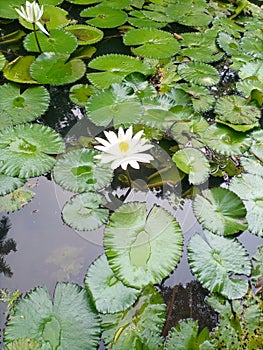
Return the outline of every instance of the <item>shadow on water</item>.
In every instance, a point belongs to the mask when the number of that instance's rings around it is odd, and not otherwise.
[[[7,236],[8,232],[11,227],[10,219],[6,216],[2,216],[1,220],[0,221],[0,273],[2,273],[7,277],[12,277],[13,273],[10,266],[6,263],[6,258],[9,253],[13,251],[14,253],[17,249],[16,248],[16,244],[15,240],[11,238],[7,238]]]

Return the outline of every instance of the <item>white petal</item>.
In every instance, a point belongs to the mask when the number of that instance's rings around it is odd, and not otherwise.
[[[132,168],[139,169],[140,167],[138,162],[133,160],[129,161],[129,163]]]
[[[105,152],[107,151],[107,148],[103,146],[99,145],[95,146],[94,147],[94,148],[100,151]]]
[[[126,135],[126,140],[131,140],[133,133],[133,127],[131,126],[127,129],[126,133],[125,137]]]
[[[49,33],[48,32],[40,22],[36,22],[36,24],[42,32],[48,36],[49,36]]]
[[[113,144],[117,143],[119,141],[117,135],[112,131],[104,131],[104,133],[110,143]]]
[[[109,142],[104,139],[103,139],[99,137],[95,137],[96,141],[100,142],[100,143],[106,147],[110,147],[111,145]]]
[[[145,131],[141,130],[139,131],[135,134],[133,138],[137,140],[141,138],[144,132]]]
[[[118,138],[121,142],[122,141],[125,139],[125,135],[124,131],[122,127],[121,126],[118,130]]]

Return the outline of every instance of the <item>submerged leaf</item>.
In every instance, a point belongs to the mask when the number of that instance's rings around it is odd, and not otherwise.
[[[180,227],[176,220],[166,211],[160,207],[154,206],[147,215],[146,204],[134,202],[122,205],[111,215],[109,223],[106,226],[104,237],[104,245],[109,264],[116,275],[123,283],[136,288],[141,288],[150,283],[156,283],[168,275],[174,268],[179,261],[182,250],[182,235]]]
[[[236,194],[224,188],[218,187],[203,191],[202,196],[197,194],[193,202],[193,209],[196,217],[203,226],[210,231],[217,234],[226,236],[243,231],[247,228],[247,223],[245,218],[246,214],[246,210],[242,201]]]
[[[78,42],[78,45],[90,45],[99,42],[103,37],[104,33],[99,29],[95,27],[81,24],[76,24],[78,25],[71,25],[66,27],[65,29],[76,37]]]
[[[140,292],[137,289],[125,286],[121,281],[116,278],[108,263],[105,253],[97,259],[90,267],[86,276],[85,281],[86,288],[90,291],[97,309],[101,313],[114,313],[126,310],[129,307],[135,302]]]
[[[46,350],[50,349],[49,347],[41,346],[43,345],[39,343],[35,340],[33,339],[23,338],[14,341],[8,345],[7,344],[6,350]]]
[[[112,314],[101,315],[102,321],[102,336],[109,349],[117,350],[132,349],[141,349],[143,348],[151,350],[158,349],[158,346],[161,345],[162,341],[160,334],[165,321],[165,305],[161,295],[157,292],[153,286],[147,286],[143,291],[135,304],[125,311]]]
[[[249,257],[246,251],[241,244],[236,240],[218,236],[206,231],[204,234],[204,240],[200,235],[196,234],[190,239],[188,247],[188,256],[191,269],[203,286],[213,293],[219,293],[230,299],[235,299],[242,298],[246,293],[248,289],[248,282],[240,277],[238,279],[237,275],[250,275],[251,267]]]
[[[31,77],[30,70],[31,65],[35,60],[35,56],[19,56],[17,58],[5,65],[3,72],[4,76],[7,80],[19,83],[34,84],[38,84],[38,82]]]
[[[4,211],[9,212],[13,212],[22,208],[29,202],[31,201],[35,194],[31,191],[23,188],[19,189],[17,189],[10,193],[4,196],[0,196],[0,212]]]
[[[80,149],[71,151],[62,156],[57,162],[54,168],[54,178],[57,183],[64,188],[71,191],[76,192],[80,192],[95,191],[104,187],[109,184],[113,176],[113,172],[111,169],[109,164],[102,164],[94,157],[100,153],[97,151],[86,149]]]
[[[106,221],[110,211],[99,207],[106,204],[106,200],[104,196],[98,193],[86,192],[72,197],[65,205],[62,210],[62,216],[65,222],[71,227],[77,230],[84,231],[94,230],[98,228],[103,225]]]
[[[172,159],[176,164],[178,168],[189,175],[189,181],[191,184],[198,185],[205,182],[209,176],[210,168],[208,160],[202,152],[194,148],[185,148],[178,151],[174,154]]]
[[[40,342],[46,342],[50,344],[52,349],[58,348],[76,350],[82,349],[87,350],[97,349],[99,338],[100,329],[99,324],[99,319],[85,291],[80,287],[76,285],[68,283],[58,283],[55,290],[53,302],[51,300],[47,288],[43,287],[39,287],[29,293],[17,303],[15,308],[11,314],[7,323],[5,334],[5,343],[8,344],[20,338],[32,338]]]

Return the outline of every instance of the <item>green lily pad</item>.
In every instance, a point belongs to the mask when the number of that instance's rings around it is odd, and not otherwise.
[[[124,44],[129,46],[133,46],[132,51],[135,55],[140,56],[159,59],[164,58],[170,57],[174,55],[178,52],[179,48],[179,44],[172,34],[165,31],[160,30],[156,29],[150,29],[144,28],[142,29],[137,29],[131,30],[126,33],[123,38]],[[133,47],[137,45],[142,45],[135,48]]]
[[[195,84],[205,86],[209,86],[216,85],[219,81],[219,75],[216,69],[210,65],[200,62],[191,62],[187,63],[183,63],[178,66],[178,73],[185,80]]]
[[[103,38],[104,34],[101,30],[95,27],[90,26],[86,25],[79,24],[75,25],[71,25],[66,27],[65,30],[71,33],[77,38],[78,44],[79,45],[90,45],[98,42]]]
[[[244,204],[246,208],[247,212],[246,218],[248,223],[248,230],[251,232],[260,236],[263,236],[263,227],[262,223],[263,207],[263,179],[260,175],[248,174],[242,174],[242,176],[236,176],[231,180],[230,189],[240,197]]]
[[[60,153],[64,151],[64,142],[60,135],[48,127],[38,124],[22,124],[16,126],[13,128],[6,128],[0,131],[0,168],[3,173],[10,176],[17,176],[21,178],[26,178],[38,176],[50,170],[54,165],[56,161],[52,155]]]
[[[239,75],[241,79],[251,79],[258,80],[262,82],[263,80],[263,69],[262,60],[256,59],[258,60],[253,60],[252,62],[248,62],[242,65],[242,66],[239,71]]]
[[[108,6],[104,6],[104,4],[99,5],[87,8],[82,11],[81,10],[80,16],[85,17],[91,17],[93,18],[85,22],[95,27],[102,28],[114,28],[119,26],[123,24],[127,21],[127,13],[119,9],[114,9]]]
[[[88,73],[87,75],[88,79],[97,87],[101,89],[105,88],[109,88],[111,84],[116,83],[121,83],[124,78],[130,74],[134,72],[138,72],[146,75],[149,74],[149,67],[146,63],[131,56],[126,55],[114,54],[110,54],[106,55],[103,55],[96,58],[91,61],[88,66],[90,68],[102,71],[104,72]]]
[[[251,174],[263,176],[263,165],[261,161],[254,157],[240,157],[240,162],[245,171],[246,172]]]
[[[3,72],[4,76],[7,80],[19,83],[32,84],[40,84],[35,80],[33,79],[30,73],[30,68],[31,64],[35,61],[35,57],[33,56],[19,56],[14,60],[10,62],[4,67]]]
[[[75,36],[60,29],[53,29],[49,31],[50,37],[41,32],[38,33],[38,38],[41,49],[45,52],[52,52],[68,54],[72,53],[77,47],[77,40]],[[23,43],[26,50],[33,52],[39,52],[39,50],[36,42],[34,33],[32,32],[26,36]]]
[[[64,1],[62,0],[38,0],[38,3],[41,5],[49,5],[56,6],[62,3]]]
[[[205,112],[210,110],[214,107],[215,103],[215,98],[212,96],[207,88],[202,86],[191,84],[180,84],[180,88],[188,94],[188,95],[191,99],[192,105],[195,112]]]
[[[194,148],[185,148],[178,151],[173,155],[172,159],[176,163],[177,167],[185,173],[189,174],[189,181],[191,184],[198,185],[204,183],[208,179],[210,170],[209,162],[205,156],[202,152]]]
[[[260,278],[262,278],[263,274],[263,246],[262,246],[258,248],[252,259],[252,267],[253,265],[251,276],[252,274],[252,279],[254,283],[257,283]]]
[[[95,191],[104,187],[109,184],[112,179],[113,173],[111,169],[109,164],[102,164],[94,157],[100,153],[97,151],[86,149],[70,151],[61,157],[57,162],[54,168],[54,178],[57,183],[64,188],[71,191],[76,192],[80,192]]]
[[[258,122],[261,116],[260,109],[255,106],[248,104],[246,100],[240,96],[234,95],[229,96],[224,96],[217,100],[215,107],[215,113],[218,113],[216,120],[219,122],[226,122],[230,126],[234,124],[233,128],[240,126],[245,126],[245,131],[258,126]]]
[[[164,278],[174,269],[180,258],[182,250],[182,236],[180,227],[176,220],[164,209],[154,206],[147,215],[145,203],[138,203],[134,202],[123,205],[119,208],[111,215],[110,220],[106,227],[104,235],[104,245],[109,264],[118,279],[128,286],[140,288],[150,283],[156,283]],[[162,264],[158,263],[162,260]]]
[[[8,194],[4,196],[0,196],[0,212],[6,211],[7,212],[13,212],[22,208],[31,201],[35,194],[31,191],[23,188],[19,188]]]
[[[247,98],[250,96],[253,90],[259,90],[262,94],[263,90],[263,81],[260,81],[252,79],[245,79],[247,80],[243,80],[236,83],[237,90],[240,92]]]
[[[37,58],[31,66],[30,70],[31,70],[32,77],[42,84],[46,84],[61,85],[71,83],[81,78],[85,73],[86,67],[83,61],[79,59],[68,59],[71,57],[67,54],[63,54],[50,52],[48,53],[43,53],[37,57]]]
[[[132,0],[66,0],[69,2],[75,4],[84,5],[99,4],[97,3],[117,9],[123,9],[130,5],[131,1]]]
[[[129,14],[128,21],[132,26],[140,28],[161,28],[166,26],[167,24],[167,22],[158,22],[148,18],[145,16],[144,11],[134,10],[132,11],[130,11]]]
[[[3,111],[9,114],[13,125],[28,122],[34,120],[44,114],[48,108],[50,100],[49,94],[46,88],[42,86],[30,87],[21,93],[19,85],[13,84],[8,83],[0,86],[0,118]]]
[[[158,349],[162,343],[162,339],[160,336],[165,320],[165,311],[166,307],[160,294],[159,294],[152,285],[146,287],[135,304],[126,310],[118,313],[101,315],[102,321],[102,335],[103,339],[106,344],[108,349],[118,350],[131,349]]]
[[[15,340],[22,338],[31,338],[42,343],[49,343],[51,349],[59,348],[75,350],[79,349],[88,350],[97,349],[100,331],[99,318],[84,289],[74,284],[68,283],[57,283],[54,294],[53,303],[50,298],[49,293],[46,287],[38,287],[29,293],[17,303],[8,320],[5,333],[5,343],[8,344]]]
[[[77,85],[73,85],[70,89],[69,96],[72,102],[78,105],[82,106],[86,106],[89,97],[98,92],[98,91],[94,86],[86,84],[75,84]]]
[[[262,54],[263,48],[262,41],[262,37],[257,37],[256,32],[254,32],[253,35],[249,36],[244,36],[240,42],[241,49],[246,53],[256,58],[263,59],[263,52]]]
[[[72,197],[65,205],[62,210],[62,216],[64,221],[71,227],[77,230],[84,231],[94,230],[98,228],[104,224],[107,220],[109,214],[109,210],[107,209],[100,208],[101,205],[105,205],[107,202],[104,196],[98,193],[86,192],[87,193],[78,194]]]
[[[9,1],[3,1],[1,2],[0,11],[0,18],[14,19],[18,17],[18,15],[16,11],[15,12],[15,8],[19,8],[20,6],[24,4],[24,0],[11,0]]]
[[[246,212],[245,206],[239,197],[234,193],[224,188],[218,187],[203,191],[202,196],[197,194],[193,202],[193,209],[195,215],[204,228],[214,233],[225,236],[231,235],[247,229]]]
[[[136,289],[126,286],[119,280],[115,276],[109,265],[105,254],[103,254],[89,267],[88,272],[85,278],[85,285],[87,289],[91,294],[93,298],[96,308],[100,313],[114,313],[126,310],[129,307],[135,302],[140,292]]]
[[[247,293],[248,287],[248,281],[233,275],[244,275],[249,276],[251,271],[251,266],[249,257],[246,251],[243,247],[237,240],[215,235],[207,231],[204,234],[204,240],[200,235],[196,234],[190,239],[188,247],[188,257],[191,269],[203,286],[213,293],[219,293],[230,299],[238,299],[243,297]]]
[[[0,173],[0,196],[3,196],[9,193],[14,191],[14,190],[19,188],[23,186],[26,180],[18,178],[5,175]]]
[[[240,46],[239,40],[238,40],[231,35],[225,32],[220,32],[218,35],[217,39],[217,43],[221,49],[222,48],[228,55],[233,56],[239,55],[242,51],[242,50]]]
[[[229,156],[232,155],[239,155],[245,152],[249,147],[252,141],[245,133],[236,131],[231,129],[226,126],[214,124],[214,125],[209,126],[202,136],[203,142],[207,144],[210,148],[217,152],[217,153]]]
[[[12,342],[8,345],[7,344],[6,350],[44,350],[44,349],[48,350],[48,348],[44,347],[42,347],[42,345],[33,339],[23,338],[21,339],[19,339]]]
[[[87,114],[90,120],[97,125],[103,126],[107,126],[113,120],[115,126],[122,124],[130,124],[134,123],[139,120],[143,113],[143,107],[139,98],[135,94],[129,95],[129,89],[123,85],[119,84],[112,84],[111,88],[102,91],[97,94],[91,96],[86,105]]]

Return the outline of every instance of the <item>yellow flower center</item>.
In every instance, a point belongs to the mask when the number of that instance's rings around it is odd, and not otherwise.
[[[120,151],[123,152],[127,152],[129,149],[129,143],[124,141],[121,141],[119,145]]]

